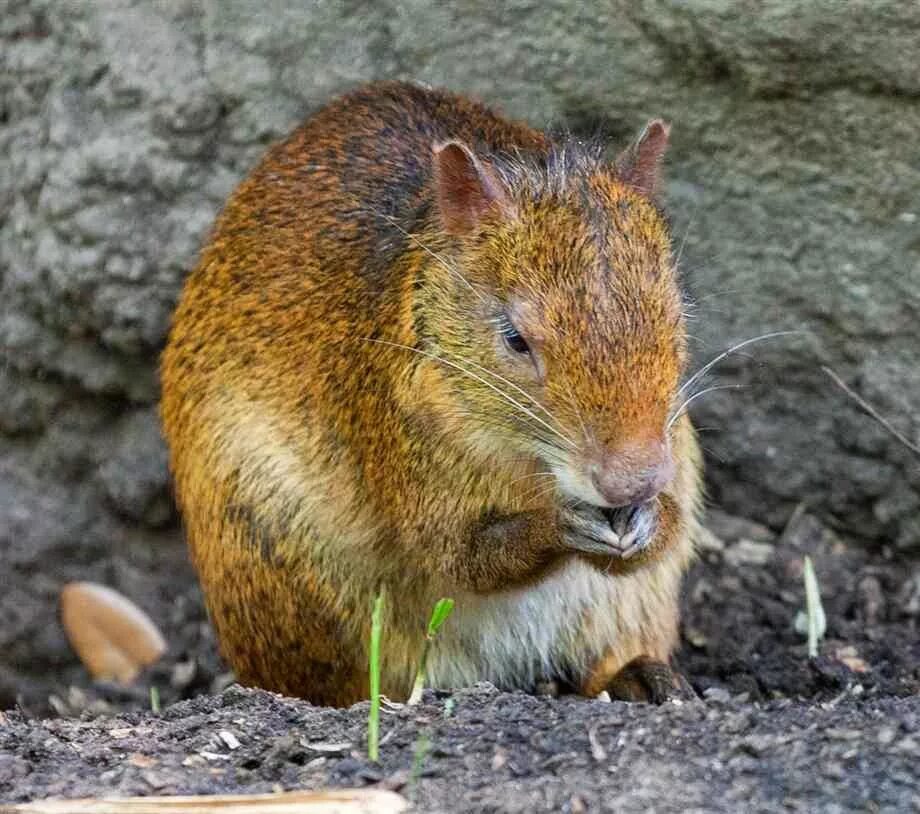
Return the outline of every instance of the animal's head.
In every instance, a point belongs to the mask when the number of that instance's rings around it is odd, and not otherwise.
[[[428,352],[441,358],[461,410],[475,419],[480,447],[540,458],[556,476],[557,489],[567,497],[606,507],[640,504],[660,492],[675,474],[670,426],[686,354],[681,295],[676,276],[668,225],[655,200],[669,127],[653,120],[631,148],[612,165],[575,147],[556,148],[544,158],[522,160],[478,155],[464,143],[451,141],[433,146],[433,180],[440,253],[426,299],[439,318],[426,320],[419,338]]]

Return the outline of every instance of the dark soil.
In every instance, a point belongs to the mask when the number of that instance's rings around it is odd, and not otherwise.
[[[169,657],[130,692],[108,687],[61,688],[51,704],[60,711],[80,715],[40,721],[21,709],[0,718],[0,800],[13,802],[56,796],[203,793],[382,784],[400,790],[419,811],[891,811],[920,811],[920,565],[844,543],[807,513],[797,514],[780,537],[753,523],[712,512],[709,535],[685,588],[684,643],[678,659],[701,700],[659,707],[503,693],[485,685],[452,693],[428,693],[421,707],[396,709],[384,714],[380,765],[368,763],[365,756],[366,705],[336,711],[231,685],[228,690],[194,596],[188,598],[186,623],[171,625],[177,636]],[[803,636],[794,629],[795,614],[804,607],[802,571],[806,553],[814,560],[829,626],[818,659],[808,659]],[[159,715],[148,711],[150,685],[158,686],[165,707]],[[176,699],[203,691],[211,693],[189,700]]]

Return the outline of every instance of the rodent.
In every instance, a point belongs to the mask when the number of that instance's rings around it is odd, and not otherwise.
[[[400,81],[365,85],[327,104],[268,153],[231,196],[182,291],[162,360],[162,416],[176,491],[191,551],[222,651],[241,681],[327,705],[347,705],[368,696],[368,642],[372,600],[385,592],[381,690],[395,700],[408,695],[432,604],[444,596],[457,602],[428,659],[428,685],[449,688],[481,680],[521,690],[551,679],[582,693],[656,699],[687,683],[667,665],[677,640],[679,583],[693,553],[700,501],[701,462],[691,423],[678,409],[687,353],[682,298],[667,222],[657,198],[669,127],[656,120],[612,163],[590,144],[549,136],[461,95]]]

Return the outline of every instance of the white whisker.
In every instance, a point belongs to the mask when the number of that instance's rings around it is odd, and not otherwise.
[[[692,395],[685,400],[675,412],[669,420],[666,426],[667,431],[673,426],[674,422],[684,414],[691,403],[702,396],[715,391],[726,390],[733,390],[745,388],[747,385],[739,384],[732,384],[728,385],[719,385],[706,388]]]
[[[485,298],[463,275],[455,265],[433,250],[420,240],[417,235],[409,232],[397,222],[395,218],[372,207],[370,211],[388,222],[403,235],[458,278],[463,283],[484,303]]]
[[[530,400],[540,409],[553,421],[562,429],[560,422],[555,417],[547,408],[537,401],[524,389],[494,371],[470,360],[448,352],[441,349],[444,353],[492,376],[516,390]]]
[[[680,396],[685,390],[717,364],[733,353],[746,346],[761,341],[782,336],[795,335],[803,334],[807,332],[796,330],[780,331],[768,333],[753,337],[738,343],[719,354],[709,362],[702,367],[688,379],[684,383],[677,392],[677,396]]]
[[[551,425],[489,381],[473,373],[455,362],[433,353],[427,352],[421,349],[398,343],[365,337],[365,341],[381,344],[410,351],[450,366],[471,378],[483,384],[495,392],[523,413],[546,428],[556,436],[574,449],[578,449],[575,444]]]

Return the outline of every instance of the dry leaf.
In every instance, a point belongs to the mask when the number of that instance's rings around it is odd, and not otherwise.
[[[69,639],[75,651],[94,678],[129,684],[136,678],[142,668],[156,661],[166,651],[166,643],[160,631],[145,613],[120,593],[104,586],[87,582],[70,582],[61,591],[61,606],[62,620]]]
[[[168,814],[219,814],[224,811],[228,814],[395,814],[408,808],[405,799],[392,791],[359,789],[355,790],[302,791],[257,795],[231,795],[65,800],[49,800],[17,805],[0,804],[0,814]]]

